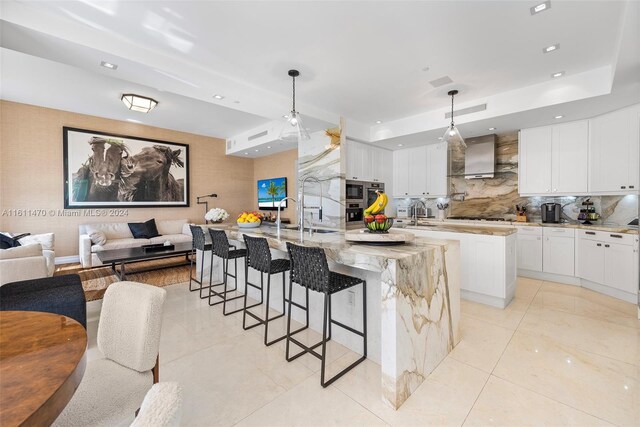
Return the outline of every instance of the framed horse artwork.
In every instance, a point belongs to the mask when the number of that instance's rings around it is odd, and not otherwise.
[[[189,207],[189,156],[188,145],[177,143],[67,127],[63,127],[64,159],[64,209],[71,208],[170,207]]]

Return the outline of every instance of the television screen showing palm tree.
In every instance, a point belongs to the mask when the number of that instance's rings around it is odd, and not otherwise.
[[[272,210],[278,210],[279,202],[287,196],[286,177],[279,177],[281,178],[276,178],[260,180],[257,181],[258,189],[258,205],[259,209]],[[282,205],[283,207],[287,207],[287,200]]]

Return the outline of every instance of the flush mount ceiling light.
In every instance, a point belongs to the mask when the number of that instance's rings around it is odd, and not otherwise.
[[[493,131],[497,129],[496,127],[492,127],[488,128],[489,131]]]
[[[566,73],[563,71],[558,72],[554,73],[550,76],[553,78],[558,78],[564,75]]]
[[[550,1],[546,1],[530,8],[530,11],[531,15],[535,15],[548,9],[552,7]]]
[[[286,119],[279,137],[280,140],[287,142],[297,142],[303,140],[309,140],[310,138],[306,128],[303,125],[299,112],[296,111],[295,104],[295,78],[299,76],[300,74],[298,70],[289,70],[288,74],[292,79],[292,109],[288,117],[284,116]]]
[[[109,69],[116,70],[118,67],[118,65],[105,61],[101,61],[101,66]]]
[[[403,144],[399,144],[396,146],[401,147],[403,146]]]
[[[225,97],[221,95],[217,94],[213,95],[213,98],[220,100],[224,99]]]
[[[553,118],[558,119],[560,119],[564,117],[563,115],[557,115]]]
[[[558,50],[560,46],[560,44],[556,44],[543,48],[543,53],[549,53]]]
[[[157,106],[158,102],[154,99],[134,94],[123,94],[121,98],[122,101],[129,110],[147,113]]]
[[[451,123],[444,134],[443,139],[450,144],[461,144],[465,148],[467,147],[457,128],[454,123],[454,96],[458,94],[458,90],[452,90],[447,93],[451,98]]]

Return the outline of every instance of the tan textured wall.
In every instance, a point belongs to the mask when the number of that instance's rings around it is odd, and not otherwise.
[[[297,179],[296,162],[298,158],[298,151],[295,149],[289,151],[278,153],[265,157],[258,158],[254,160],[253,209],[257,209],[257,180],[262,179],[285,177],[287,178],[287,195],[297,199]],[[296,205],[288,200],[288,207],[281,212],[281,217],[290,219],[292,222],[296,222]],[[278,211],[272,211],[275,216]]]
[[[102,221],[101,219],[83,217],[37,216],[11,216],[4,210],[63,210],[63,154],[62,127],[67,126],[189,144],[190,158],[190,208],[128,208],[128,216],[120,218],[107,218],[103,221],[130,222],[146,220],[153,217],[160,219],[178,219],[185,218],[198,223],[203,223],[204,205],[196,205],[196,196],[216,192],[219,199],[210,199],[210,207],[224,207],[235,218],[238,213],[255,205],[255,186],[253,160],[225,155],[224,140],[203,136],[80,114],[5,101],[0,101],[0,210],[4,215],[0,216],[0,231],[37,233],[54,232],[56,256],[78,255],[78,224]]]

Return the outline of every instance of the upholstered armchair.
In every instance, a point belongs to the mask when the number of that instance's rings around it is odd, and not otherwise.
[[[130,427],[179,427],[182,413],[182,388],[175,382],[161,382],[153,385],[145,397],[139,412],[136,418]]]
[[[163,307],[166,296],[166,290],[154,286],[133,282],[118,282],[109,286],[104,296],[97,334],[97,347],[106,358],[92,361],[88,364],[83,378],[74,396],[54,423],[55,426],[107,426],[128,424],[132,422],[135,413],[140,407],[147,393],[158,379],[158,358]]]

